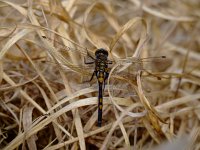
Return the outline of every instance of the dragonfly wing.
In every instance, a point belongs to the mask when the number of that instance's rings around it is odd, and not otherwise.
[[[134,58],[130,57],[132,58],[121,59],[118,61],[120,65],[121,65],[125,66],[121,69],[124,70],[130,66],[136,71],[141,70],[151,70],[162,71],[166,69],[167,67],[171,65],[171,61],[170,59],[165,57],[166,56],[159,56],[157,57],[138,58]]]
[[[83,56],[88,56],[88,53],[90,53],[90,55],[93,55],[93,51],[88,49],[88,48],[83,47],[78,44],[77,43],[73,41],[63,37],[59,39],[59,38],[55,40],[45,36],[42,37],[47,40],[54,45],[57,50],[62,52],[63,53],[77,53],[82,55]],[[63,44],[67,42],[64,42],[61,40],[65,40],[69,41],[68,43],[72,43],[69,45],[70,46]]]
[[[157,57],[141,58],[132,58],[120,59],[116,61],[115,61],[117,66],[112,74],[123,77],[130,78],[134,79],[136,76],[138,72],[138,71],[142,71],[146,73],[147,74],[142,74],[145,76],[153,76],[157,78],[161,78],[163,77],[155,74],[154,73],[154,72],[158,73],[159,72],[164,72],[162,71],[166,70],[167,66],[169,66],[171,61],[170,60],[165,58],[166,57],[160,56],[162,57]],[[160,67],[157,67],[158,66]]]
[[[86,76],[91,76],[94,69],[94,66],[92,65],[82,65],[66,64],[62,63],[57,61],[58,62],[56,62],[52,60],[50,61],[45,61],[42,63],[46,63],[52,65],[54,68],[59,69],[60,69],[65,72],[70,72],[70,71],[79,73],[80,74]]]

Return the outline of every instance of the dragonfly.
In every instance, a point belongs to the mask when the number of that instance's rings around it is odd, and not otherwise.
[[[69,47],[64,46],[63,44],[58,41],[54,40],[54,41],[58,46],[56,47],[59,47],[64,50],[70,51],[77,51],[81,53],[87,54],[87,56],[93,61],[87,62],[84,56],[84,63],[88,65],[90,64],[94,64],[96,66],[93,68],[93,72],[89,81],[91,82],[93,80],[94,76],[96,76],[98,83],[98,113],[97,126],[100,127],[102,126],[102,119],[103,101],[103,95],[106,84],[106,82],[109,76],[109,72],[110,70],[109,65],[114,63],[110,60],[108,58],[108,54],[109,54],[107,50],[103,48],[100,48],[95,51],[95,57],[91,55],[88,51],[86,53],[81,51],[77,49],[73,49]],[[160,56],[162,57],[153,57],[140,59],[132,60],[132,62],[137,62],[135,63],[139,64],[139,68],[142,69],[141,64],[146,61],[147,62],[153,58],[153,59],[158,58],[158,59],[163,58],[165,58],[165,56]],[[49,40],[47,41],[51,41],[53,40],[45,36],[43,36],[43,38]],[[72,67],[76,68],[77,69],[74,64]],[[69,64],[68,67],[70,67]]]
[[[86,64],[90,64],[95,63],[95,68],[90,80],[90,82],[93,78],[95,74],[98,81],[98,86],[99,90],[98,97],[98,123],[97,123],[100,128],[102,124],[102,116],[103,100],[103,91],[105,87],[105,83],[109,75],[109,73],[108,64],[112,64],[112,62],[108,60],[108,51],[102,48],[101,49],[97,49],[95,53],[96,58],[94,58],[90,56],[94,61],[90,62],[85,62]]]

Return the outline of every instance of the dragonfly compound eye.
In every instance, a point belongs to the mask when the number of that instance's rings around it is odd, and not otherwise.
[[[95,53],[96,57],[102,55],[108,56],[108,51],[102,48],[101,49],[97,49]]]

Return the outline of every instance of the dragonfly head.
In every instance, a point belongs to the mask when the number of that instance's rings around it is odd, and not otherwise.
[[[102,48],[101,49],[97,49],[95,53],[96,58],[103,58],[101,57],[107,58],[108,56],[108,51]]]

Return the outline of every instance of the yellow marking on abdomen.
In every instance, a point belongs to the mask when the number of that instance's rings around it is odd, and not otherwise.
[[[102,105],[101,106],[100,104],[99,109],[102,109]]]
[[[99,101],[102,102],[102,98],[100,98]]]
[[[98,81],[102,83],[104,80],[104,78],[100,77],[99,76]]]

